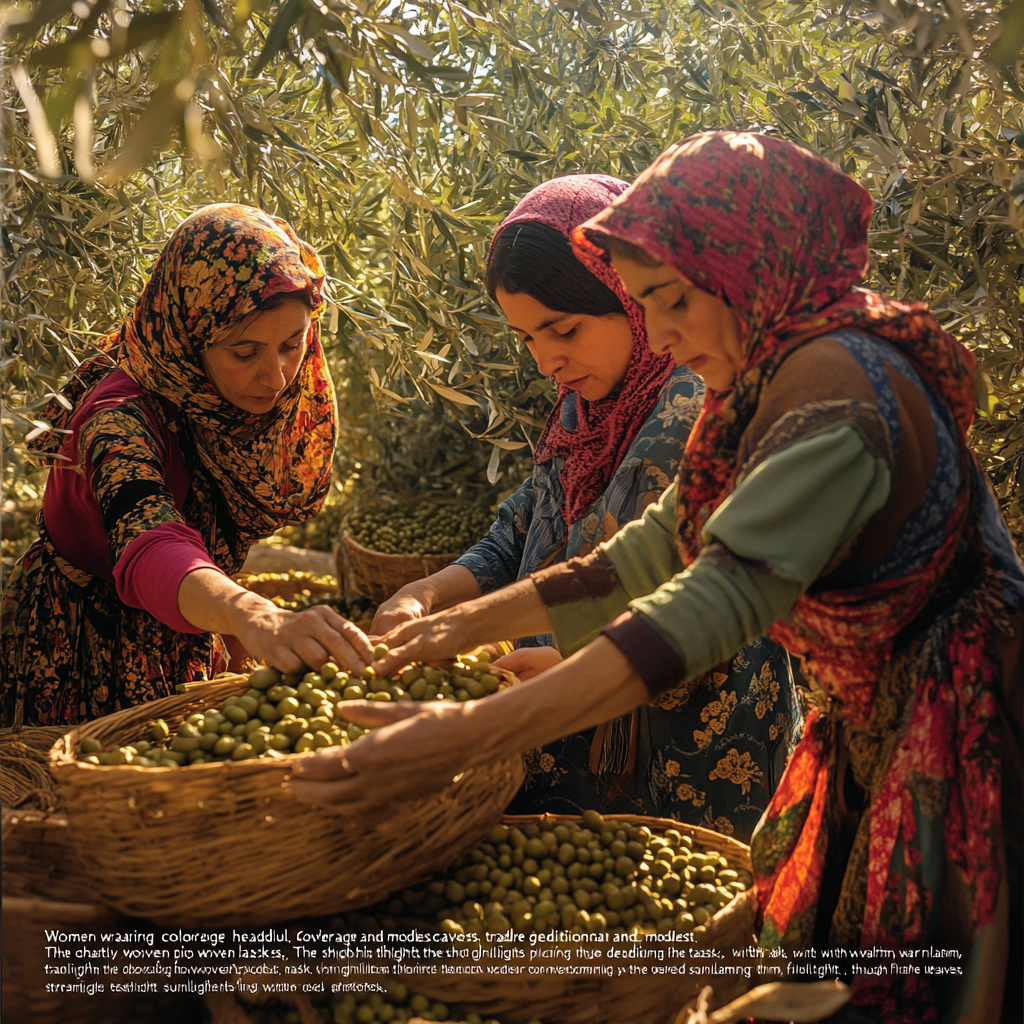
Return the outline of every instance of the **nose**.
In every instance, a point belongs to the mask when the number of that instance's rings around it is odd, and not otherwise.
[[[655,354],[660,355],[666,353],[681,340],[679,331],[669,318],[645,311],[645,323],[647,331],[649,347]]]
[[[567,365],[568,360],[564,353],[559,351],[556,346],[535,341],[530,347],[541,374],[547,377],[553,376],[559,370]]]
[[[270,390],[281,391],[288,384],[286,360],[284,353],[274,352],[268,354],[268,358],[264,362],[261,383]]]

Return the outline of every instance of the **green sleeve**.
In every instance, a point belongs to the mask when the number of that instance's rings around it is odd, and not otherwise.
[[[548,605],[559,646],[567,655],[593,640],[603,629],[618,643],[622,637],[604,628],[628,610],[646,633],[661,639],[659,645],[671,650],[689,678],[724,661],[788,612],[798,598],[820,574],[840,546],[854,536],[887,501],[892,480],[886,464],[869,453],[857,429],[845,424],[829,432],[800,441],[770,456],[746,477],[709,520],[703,532],[706,548],[694,563],[684,570],[676,548],[675,485],[667,490],[660,501],[598,549],[613,569],[617,584],[607,595]],[[639,634],[633,638],[633,649],[643,645]]]
[[[706,548],[689,568],[670,577],[658,588],[630,602],[629,608],[672,648],[689,677],[706,671],[732,656],[743,645],[761,634],[774,622],[788,614],[794,603],[819,575],[842,543],[852,537],[886,503],[892,483],[887,465],[869,453],[855,428],[845,425],[833,431],[801,441],[769,457],[744,479],[709,519],[703,533]],[[617,561],[618,553],[608,553],[619,574],[636,571]]]

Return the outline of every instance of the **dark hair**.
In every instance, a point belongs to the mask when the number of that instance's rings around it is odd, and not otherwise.
[[[486,292],[495,301],[498,287],[511,294],[525,293],[553,311],[601,316],[625,313],[619,298],[574,256],[569,240],[556,229],[538,222],[524,221],[512,225],[502,233],[494,244],[485,280]]]
[[[310,309],[314,309],[314,300],[311,290],[307,289],[277,292],[257,304],[256,311],[263,312],[279,308],[288,300],[298,301]]]

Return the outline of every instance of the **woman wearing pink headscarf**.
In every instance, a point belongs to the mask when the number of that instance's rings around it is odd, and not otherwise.
[[[659,498],[678,469],[681,452],[702,400],[703,385],[694,373],[649,349],[641,308],[631,300],[610,265],[589,270],[571,253],[570,234],[628,188],[626,183],[608,176],[578,174],[555,179],[533,189],[498,227],[489,254],[486,288],[545,373],[557,383],[557,401],[535,451],[533,475],[502,504],[490,533],[452,566],[404,588],[380,608],[371,632],[375,634],[508,585],[550,565],[590,553]],[[532,751],[526,783],[509,810],[520,813],[603,811],[667,815],[748,838],[782,772],[797,712],[787,657],[777,645],[761,638],[705,676],[700,686],[671,691],[654,705]],[[516,651],[499,663],[527,679],[562,660],[551,635],[519,638]]]

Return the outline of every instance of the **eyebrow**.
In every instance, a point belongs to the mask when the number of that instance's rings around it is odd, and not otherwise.
[[[647,297],[657,290],[673,283],[674,280],[678,280],[677,277],[664,282],[650,286],[642,292],[639,298],[643,299]]]
[[[229,347],[235,347],[245,345],[258,345],[262,346],[268,343],[252,339],[243,339],[245,338],[234,341]],[[304,327],[299,329],[290,336],[282,340],[289,341],[301,334],[305,333],[307,328]]]
[[[536,334],[576,314],[568,313],[563,313],[541,323],[530,332],[523,332]]]

